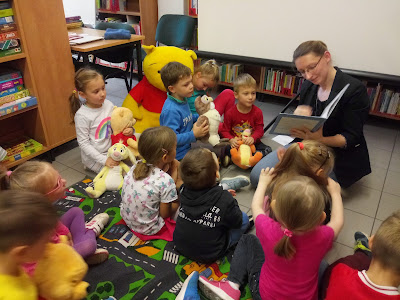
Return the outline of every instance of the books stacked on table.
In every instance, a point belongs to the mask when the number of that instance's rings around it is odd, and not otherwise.
[[[20,71],[8,68],[2,68],[0,71],[0,116],[1,116],[23,109],[38,103],[35,97],[29,97],[29,90],[24,87],[22,75]]]
[[[21,52],[20,41],[19,36],[16,25],[14,22],[14,13],[9,2],[5,1],[6,2],[0,2],[0,57],[3,57],[15,54]]]
[[[73,16],[71,17],[66,17],[67,30],[68,29],[70,29],[83,27],[83,23],[81,19],[81,16]]]
[[[6,157],[1,162],[13,162],[28,156],[32,154],[40,151],[43,149],[43,145],[33,139],[25,136],[21,136],[14,139],[1,143],[0,147],[4,148],[7,153]]]

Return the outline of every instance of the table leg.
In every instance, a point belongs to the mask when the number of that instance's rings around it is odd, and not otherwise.
[[[139,41],[138,40],[135,44],[136,52],[137,56],[138,72],[138,81],[141,81],[143,77],[142,65],[141,50],[141,42]]]

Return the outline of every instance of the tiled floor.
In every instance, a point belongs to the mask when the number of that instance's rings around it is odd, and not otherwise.
[[[353,235],[355,231],[362,231],[368,234],[374,233],[385,218],[389,216],[392,212],[400,208],[400,123],[388,122],[386,120],[370,119],[364,129],[369,149],[373,172],[343,192],[343,199],[345,210],[345,225],[333,248],[326,257],[330,263],[341,257],[351,254],[354,240]],[[73,148],[57,156],[53,165],[67,181],[69,186],[87,176],[95,177],[94,173],[84,170],[80,160],[80,152],[75,141],[65,146]],[[123,81],[118,79],[110,79],[106,86],[108,99],[118,106],[122,104],[127,92]],[[264,99],[268,101],[255,103],[263,110],[265,125],[278,114],[285,104],[283,100]],[[243,211],[249,212],[254,189],[249,186],[239,191],[236,197]],[[221,170],[222,177],[230,177],[240,174],[249,175],[250,171],[244,171],[231,164],[229,167]],[[262,140],[274,149],[278,147],[277,143],[271,141],[271,136],[266,134]],[[60,148],[55,151],[62,152]]]

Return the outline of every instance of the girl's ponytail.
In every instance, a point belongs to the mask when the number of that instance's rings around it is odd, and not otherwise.
[[[70,108],[70,112],[72,120],[72,123],[74,123],[74,117],[76,113],[79,109],[81,105],[80,98],[79,100],[78,92],[75,90],[73,90],[73,91],[70,97],[69,96]]]
[[[139,160],[133,172],[135,180],[140,180],[145,178],[148,177],[148,176],[150,172],[150,166],[152,165],[147,164],[145,160],[143,159],[141,160]]]
[[[295,246],[291,243],[290,239],[291,237],[291,233],[289,234],[284,233],[284,234],[280,241],[275,245],[274,249],[274,253],[277,255],[286,259],[290,259],[295,255],[296,251]],[[289,229],[285,229],[286,232]]]

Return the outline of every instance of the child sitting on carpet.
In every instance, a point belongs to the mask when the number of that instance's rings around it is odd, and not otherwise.
[[[283,184],[277,192],[270,206],[279,221],[272,220],[264,211],[263,204],[265,193],[273,177],[273,169],[266,168],[261,171],[259,183],[253,198],[252,210],[255,221],[257,238],[253,235],[244,235],[238,244],[234,252],[227,281],[210,281],[204,277],[200,276],[200,287],[211,300],[217,295],[222,299],[240,299],[239,287],[248,283],[254,299],[317,299],[317,289],[319,265],[327,252],[331,249],[334,238],[337,237],[343,225],[343,207],[339,184],[329,179],[328,189],[332,198],[332,218],[327,226],[321,225],[325,218],[325,214],[323,210],[325,205],[324,196],[319,186],[311,178],[304,176],[298,176]]]
[[[175,160],[177,143],[177,137],[173,130],[168,127],[161,126],[146,129],[141,135],[138,144],[138,150],[142,158],[130,170],[124,179],[122,190],[121,216],[133,233],[143,240],[159,239],[163,239],[167,241],[172,241],[172,237],[175,226],[175,221],[171,220],[175,214],[179,206],[177,190],[181,184],[178,174],[178,166],[179,162]]]
[[[37,193],[22,191],[0,191],[0,299],[5,300],[38,300],[38,295],[37,288],[25,272],[21,268],[24,263],[28,263],[39,260],[42,256],[44,252],[46,244],[48,243],[57,223],[57,213],[45,197]]]
[[[89,264],[98,264],[108,259],[108,251],[104,249],[97,249],[97,243],[96,238],[104,228],[108,221],[109,217],[107,213],[102,213],[97,215],[89,222],[85,225],[85,216],[83,210],[77,207],[74,207],[70,209],[61,217],[52,240],[57,243],[63,238],[67,237],[70,244],[86,261]],[[0,174],[0,185],[1,189],[24,190],[37,192],[43,195],[52,203],[64,196],[66,180],[62,178],[58,171],[53,168],[52,165],[46,162],[34,161],[28,161],[18,166],[14,171],[4,172]],[[34,271],[35,265],[25,267],[29,274]]]
[[[230,247],[237,243],[241,235],[246,231],[249,226],[249,219],[247,215],[241,211],[236,200],[232,195],[216,182],[220,176],[218,160],[216,154],[205,148],[196,148],[189,151],[181,162],[179,169],[180,174],[184,183],[181,189],[180,197],[181,207],[180,205],[174,236],[174,242],[178,251],[185,256],[198,262],[205,263],[211,263],[222,257]]]

